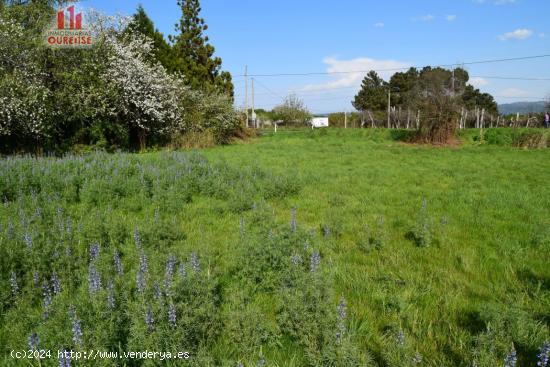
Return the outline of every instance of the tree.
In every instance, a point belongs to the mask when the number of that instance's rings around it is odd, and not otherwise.
[[[378,75],[375,71],[370,71],[365,77],[362,82],[361,88],[357,95],[356,95],[352,104],[358,111],[372,110],[378,110],[383,109],[387,102],[386,97],[386,91],[387,83],[381,78]]]
[[[201,9],[199,0],[178,0],[178,4],[182,11],[182,16],[176,27],[177,35],[170,38],[174,44],[173,48],[175,53],[175,63],[172,71],[181,72],[185,77],[185,82],[194,89],[198,89],[210,92],[218,92],[233,96],[233,86],[230,73],[221,70],[222,60],[218,57],[214,57],[215,48],[209,42],[209,38],[204,34],[208,27],[200,16]]]
[[[174,56],[171,45],[165,40],[164,35],[155,28],[153,22],[146,13],[143,6],[139,5],[135,14],[133,15],[132,20],[128,26],[128,32],[134,33],[138,32],[151,40],[153,44],[152,56],[154,56],[154,61],[158,62],[168,70],[174,70],[175,67]]]
[[[276,119],[282,121],[287,124],[296,125],[304,125],[308,123],[311,119],[311,115],[308,110],[303,101],[294,94],[289,94],[285,99],[283,103],[273,109],[273,113]]]
[[[417,138],[421,141],[427,143],[448,143],[455,135],[457,127],[459,98],[453,92],[453,85],[452,74],[447,70],[440,68],[434,68],[426,67],[420,73],[418,86],[421,92],[421,97],[420,107],[424,115],[420,122]]]

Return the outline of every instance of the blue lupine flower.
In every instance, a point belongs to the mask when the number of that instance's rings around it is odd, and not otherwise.
[[[546,340],[540,349],[539,348],[539,353],[537,356],[538,358],[537,367],[548,367],[549,362],[550,358],[550,343]]]
[[[136,281],[138,289],[138,292],[142,293],[145,291],[146,285],[146,276],[148,272],[148,266],[147,259],[145,254],[142,249],[140,256],[140,264],[136,277]]]
[[[28,249],[30,250],[32,249],[33,241],[31,234],[27,232],[24,236],[24,240]]]
[[[181,263],[179,267],[179,273],[180,277],[182,280],[186,278],[187,274],[186,268],[184,263]]]
[[[113,281],[111,280],[109,280],[107,284],[107,291],[108,289],[107,298],[107,302],[108,306],[110,309],[114,309],[116,305],[115,302],[114,294],[113,289]]]
[[[119,252],[115,249],[113,254],[113,258],[116,272],[120,275],[123,274],[123,267],[120,256]]]
[[[160,300],[162,296],[161,288],[159,284],[156,281],[153,285],[154,297],[156,300]]]
[[[82,340],[83,332],[82,334],[81,323],[79,319],[76,314],[76,311],[71,307],[70,311],[69,309],[69,314],[72,319],[72,329],[73,337],[72,339],[75,345],[80,345]]]
[[[54,295],[60,294],[62,290],[60,280],[56,272],[54,271],[52,274],[51,280],[53,288],[53,291]]]
[[[291,263],[295,266],[297,266],[302,263],[302,259],[300,255],[298,254],[296,254],[291,257]]]
[[[39,337],[36,333],[32,333],[29,337],[28,340],[28,344],[29,348],[31,351],[35,351],[39,349],[39,345],[40,341]]]
[[[346,332],[345,320],[347,316],[347,305],[344,298],[342,297],[339,302],[338,306],[337,307],[337,327],[336,338],[338,343],[340,343],[342,339],[343,336]]]
[[[516,367],[517,361],[517,355],[516,351],[512,346],[512,349],[504,361],[504,367]]]
[[[172,281],[175,269],[176,263],[176,258],[174,255],[170,254],[167,259],[166,266],[164,284],[163,284],[166,295],[170,296],[170,285]]]
[[[49,284],[45,281],[44,281],[42,289],[43,289],[43,296],[44,312],[43,316],[46,320],[49,316],[49,309],[51,305],[52,301],[52,296]]]
[[[154,330],[154,320],[152,311],[150,307],[149,307],[146,312],[145,318],[145,322],[147,326],[149,332],[155,331]]]
[[[92,295],[99,291],[101,288],[101,278],[99,273],[95,266],[95,262],[91,262],[89,265],[88,279],[89,287],[89,293]]]
[[[314,251],[311,256],[310,259],[310,271],[312,272],[316,272],[320,264],[321,259],[320,255],[318,251]]]
[[[91,261],[95,261],[98,257],[99,256],[100,248],[99,244],[96,243],[96,244],[91,245],[89,251],[90,255],[90,259]]]
[[[399,330],[396,336],[395,341],[398,346],[404,346],[405,344],[405,336],[403,331],[401,330]]]
[[[134,240],[135,244],[138,249],[141,249],[142,244],[141,239],[138,228],[136,227],[134,231]]]
[[[347,315],[347,305],[345,299],[342,297],[340,300],[338,305],[337,308],[338,319],[341,320],[342,320],[346,319]]]
[[[10,278],[9,280],[11,288],[12,295],[15,296],[17,295],[19,288],[17,283],[17,279],[16,274],[13,270],[11,273],[10,271]]]
[[[170,303],[168,311],[168,319],[171,327],[174,328],[177,326],[177,318],[175,306],[174,307],[173,303]]]
[[[64,349],[59,357],[59,366],[62,367],[71,367],[71,361],[70,352]]]
[[[198,256],[196,252],[192,252],[191,257],[190,263],[193,270],[196,274],[200,273],[200,261]]]

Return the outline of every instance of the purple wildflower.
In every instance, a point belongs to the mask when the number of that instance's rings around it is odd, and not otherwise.
[[[134,240],[135,244],[138,249],[141,249],[142,245],[141,239],[138,228],[136,227],[134,231]]]
[[[196,274],[200,273],[200,261],[198,256],[196,252],[192,252],[191,257],[190,263],[193,270]]]
[[[81,323],[79,319],[76,314],[76,311],[71,307],[70,311],[69,309],[69,314],[72,319],[72,324],[73,342],[77,345],[81,344],[83,333],[82,335]]]
[[[13,270],[11,273],[10,271],[10,277],[9,282],[10,280],[11,291],[13,296],[16,296],[19,290],[19,285],[18,287],[16,274]]]
[[[114,251],[113,258],[116,271],[119,275],[123,274],[123,268],[119,252],[115,249]]]
[[[168,258],[166,263],[166,267],[164,283],[164,289],[166,294],[170,296],[170,285],[172,281],[175,269],[176,261],[176,259],[174,255],[170,254]]]
[[[548,367],[549,362],[550,358],[550,343],[546,340],[540,349],[539,348],[539,353],[537,356],[538,358],[537,367]]]
[[[109,280],[107,284],[107,291],[108,289],[107,298],[107,302],[108,306],[110,309],[114,309],[116,305],[115,302],[114,294],[113,289],[113,281],[111,280]]]
[[[150,307],[149,307],[146,312],[145,318],[145,322],[147,326],[149,332],[155,331],[154,330],[154,320],[152,311]]]
[[[64,349],[61,352],[59,355],[59,367],[71,367],[71,361],[70,352]]]
[[[136,281],[138,289],[138,292],[142,293],[145,291],[146,283],[146,277],[148,270],[147,258],[142,249],[140,256],[140,265],[138,271],[136,275]]]
[[[51,280],[53,288],[53,291],[54,295],[60,294],[62,289],[61,290],[61,285],[60,280],[56,272],[54,271],[52,274]]]
[[[160,300],[162,296],[161,288],[159,284],[156,281],[153,285],[154,297],[156,300]]]
[[[45,281],[44,281],[42,289],[43,289],[43,296],[44,312],[43,316],[46,320],[49,316],[49,309],[51,305],[52,301],[52,296],[49,284]]]
[[[344,298],[342,297],[339,302],[338,306],[337,307],[337,330],[338,328],[336,335],[337,342],[341,342],[341,340],[343,336],[346,332],[345,320],[347,316],[347,306]]]
[[[95,261],[98,257],[99,256],[100,248],[99,244],[96,243],[96,244],[91,245],[89,251],[90,255],[90,259],[91,261]]]
[[[517,355],[516,351],[514,347],[512,347],[512,349],[505,359],[504,362],[504,367],[516,367],[517,361]]]
[[[91,262],[89,265],[88,280],[89,287],[89,291],[90,295],[92,295],[99,291],[101,288],[101,278],[99,273],[95,266],[95,262]]]
[[[177,322],[176,315],[176,310],[174,305],[172,304],[174,303],[170,303],[168,311],[168,318],[170,325],[172,328],[176,328],[176,320]]]
[[[33,333],[29,336],[28,341],[28,345],[30,350],[33,351],[38,350],[40,341],[39,336],[36,334],[38,333]]]
[[[38,271],[34,271],[33,274],[33,282],[35,287],[38,287],[39,285],[40,279]]]
[[[399,330],[396,336],[395,341],[398,346],[404,346],[405,344],[405,336],[403,331],[401,330]]]
[[[337,311],[339,320],[343,320],[346,319],[347,315],[347,305],[345,299],[342,297],[339,302],[338,306],[337,307]]]
[[[310,259],[310,271],[312,272],[316,272],[320,264],[321,259],[320,255],[318,251],[314,251],[311,256]]]
[[[302,263],[302,259],[300,255],[298,254],[296,254],[291,257],[291,263],[295,266],[297,266],[301,264]]]
[[[32,249],[33,241],[31,234],[27,232],[24,236],[24,240],[26,244],[28,249],[30,250]]]

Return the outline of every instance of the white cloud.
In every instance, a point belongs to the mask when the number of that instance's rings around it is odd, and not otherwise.
[[[375,23],[374,26],[374,27],[379,28],[381,28],[385,26],[386,25],[382,22],[377,22],[379,23]]]
[[[456,20],[457,16],[455,15],[448,15],[444,18],[448,21],[452,21]]]
[[[528,29],[517,29],[517,30],[503,34],[498,36],[498,39],[502,41],[515,40],[523,40],[529,38],[533,33],[533,31]]]
[[[502,90],[500,95],[501,97],[512,98],[520,98],[529,96],[529,92],[520,89],[514,88],[507,88],[509,89]]]
[[[469,83],[473,86],[477,88],[488,85],[489,83],[489,81],[483,78],[479,77],[474,77],[469,80]]]
[[[423,16],[412,18],[413,21],[428,22],[435,20],[436,17],[430,14],[428,14]]]
[[[335,79],[326,83],[306,85],[301,91],[316,91],[359,86],[362,80],[369,70],[379,70],[378,74],[383,78],[387,80],[399,69],[405,69],[411,66],[410,63],[391,60],[380,60],[364,57],[347,60],[340,60],[334,57],[329,57],[322,60],[327,66],[327,72],[332,73],[342,73],[330,76]]]
[[[539,33],[539,38],[546,38],[547,37],[545,33]]]

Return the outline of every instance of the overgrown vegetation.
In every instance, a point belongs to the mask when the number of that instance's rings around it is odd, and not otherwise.
[[[140,7],[135,17],[110,17],[91,11],[85,14],[86,27],[94,34],[94,47],[86,49],[53,49],[46,46],[43,38],[43,32],[54,20],[56,1],[4,2],[0,12],[0,152],[64,152],[84,144],[108,150],[145,148],[149,146],[166,145],[172,136],[211,131],[217,143],[227,143],[240,128],[239,116],[233,109],[231,76],[220,70],[222,60],[213,56],[214,50],[203,32],[207,27],[199,16],[200,8],[197,1],[182,1],[182,22],[178,27],[173,46],[169,46]],[[192,50],[183,44],[191,44],[196,48]]]
[[[546,214],[550,208],[548,187],[539,183],[550,180],[548,150],[523,151],[511,147],[470,144],[452,149],[394,143],[396,131],[327,129],[322,131],[285,132],[260,138],[256,143],[210,148],[201,154],[159,153],[137,155],[100,153],[59,158],[8,157],[0,162],[0,340],[3,365],[17,366],[6,351],[27,348],[128,351],[135,350],[186,350],[191,352],[190,365],[205,366],[423,366],[499,366],[516,357],[518,366],[536,366],[550,336],[548,318],[550,303],[548,260],[550,235]],[[93,365],[159,365],[157,360],[93,360]]]

